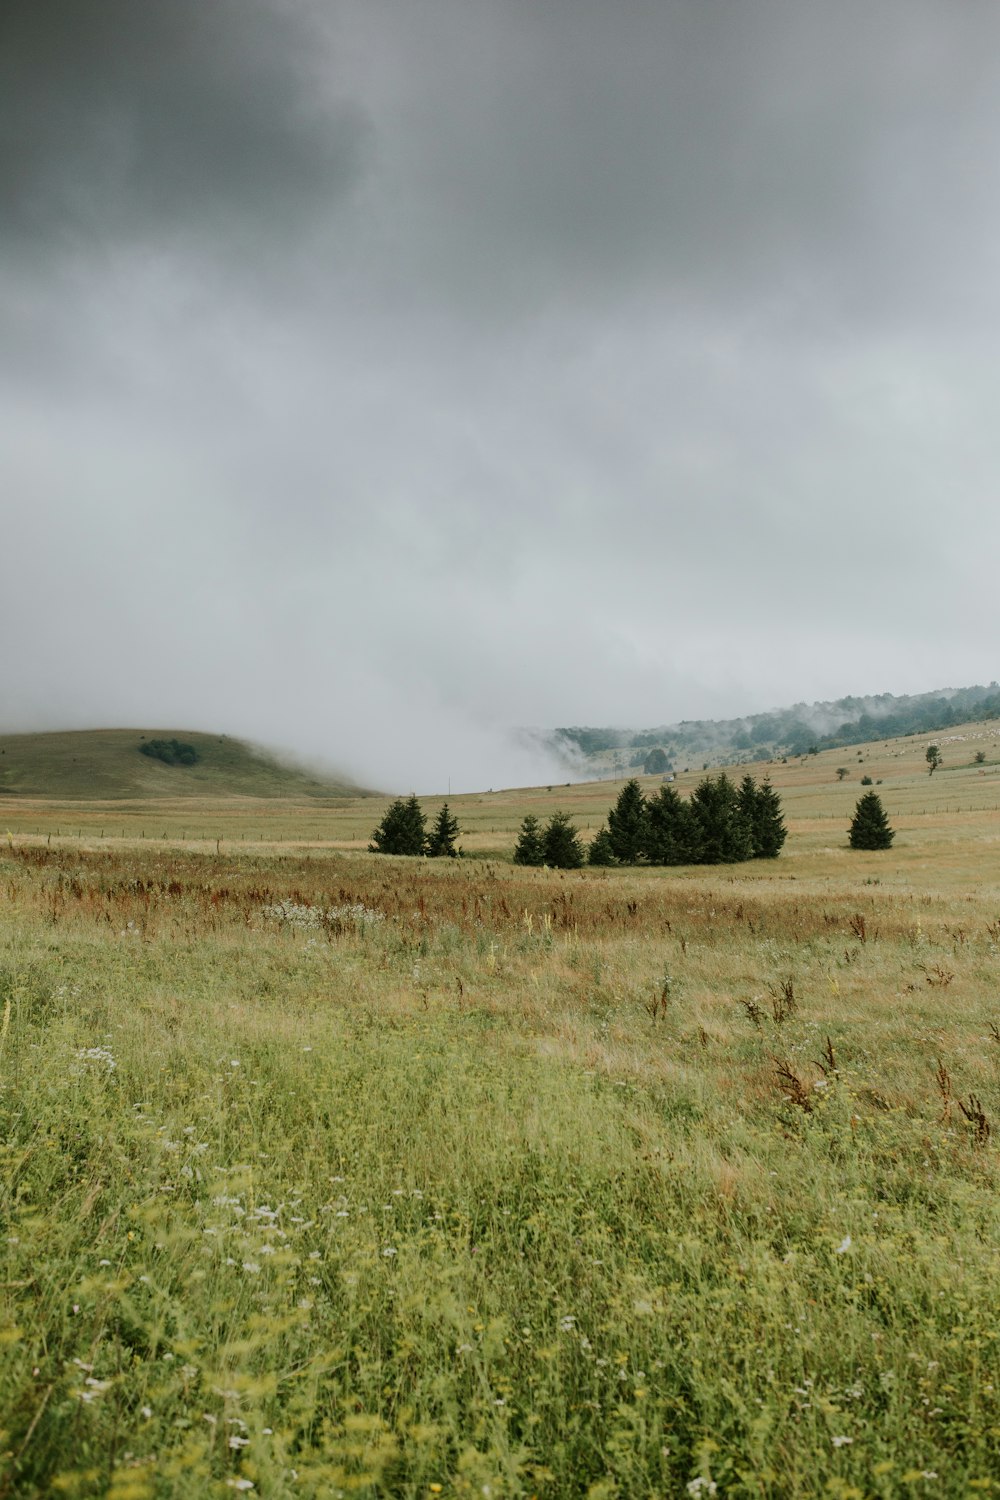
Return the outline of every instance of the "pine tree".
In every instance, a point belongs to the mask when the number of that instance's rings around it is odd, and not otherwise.
[[[643,855],[647,837],[646,804],[639,782],[634,778],[625,783],[614,806],[608,813],[608,830],[612,851],[616,859],[623,864],[636,864]]]
[[[588,864],[595,866],[613,866],[616,862],[609,833],[606,827],[602,826],[592,840],[588,850]]]
[[[740,794],[724,772],[715,777],[708,776],[696,788],[689,803],[696,832],[695,862],[712,864],[742,861],[753,857],[753,842],[751,826],[740,803]]]
[[[581,868],[585,861],[585,851],[568,814],[558,811],[553,814],[545,828],[542,838],[544,863],[554,868],[571,869]]]
[[[369,852],[399,855],[421,855],[425,852],[426,842],[425,818],[415,794],[406,799],[397,799],[388,808],[381,822],[373,832]]]
[[[454,843],[460,831],[457,819],[450,815],[447,801],[442,805],[427,842],[427,854],[432,857],[457,857],[458,851]]]
[[[787,831],[782,817],[780,797],[766,778],[759,788],[748,773],[741,784],[739,794],[740,807],[750,826],[754,858],[776,858],[787,837]]]
[[[692,862],[694,855],[694,830],[689,805],[683,801],[674,786],[660,786],[658,795],[647,802],[645,852],[650,862],[656,865],[674,865]]]
[[[539,821],[534,815],[528,814],[523,820],[519,837],[513,856],[514,864],[530,866],[541,866],[544,862],[544,852],[542,836]]]
[[[890,848],[895,836],[878,794],[873,791],[865,794],[858,802],[849,830],[849,843],[852,848],[867,850],[881,850]]]

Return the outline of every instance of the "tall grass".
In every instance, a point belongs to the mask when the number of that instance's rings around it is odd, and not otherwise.
[[[0,1137],[4,1159],[0,1236],[0,1496],[196,1497],[244,1492],[266,1496],[965,1496],[1000,1486],[1000,1217],[996,1152],[1000,1104],[998,909],[981,864],[945,884],[879,884],[874,855],[844,875],[786,878],[796,869],[554,875],[480,862],[427,864],[343,854],[259,856],[156,848],[104,850],[11,841],[0,853]]]

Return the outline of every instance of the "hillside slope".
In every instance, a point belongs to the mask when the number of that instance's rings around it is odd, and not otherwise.
[[[344,779],[324,778],[284,762],[268,751],[233,737],[180,730],[103,729],[0,736],[0,802],[19,797],[74,799],[136,800],[169,797],[335,798],[360,795],[362,790]],[[153,739],[178,740],[193,747],[199,759],[192,765],[171,765],[141,752],[141,746]]]
[[[972,720],[1000,717],[1000,687],[995,681],[985,686],[937,689],[921,694],[897,696],[888,693],[803,704],[728,720],[694,720],[642,729],[580,726],[558,728],[540,737],[542,744],[578,775],[605,775],[610,770],[641,767],[652,750],[660,749],[671,766],[716,766],[738,764],[772,756],[799,756],[811,751],[861,745],[880,739],[942,731]]]

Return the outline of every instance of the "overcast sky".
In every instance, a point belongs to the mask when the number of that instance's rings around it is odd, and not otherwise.
[[[0,10],[0,729],[131,725],[219,729],[322,756],[371,785],[431,791],[548,779],[550,771],[512,746],[508,731],[522,725],[663,723],[872,691],[911,692],[996,678],[1000,517],[1000,6],[980,0],[291,0],[5,0]]]

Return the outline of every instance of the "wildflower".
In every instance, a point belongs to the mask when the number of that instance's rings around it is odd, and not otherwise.
[[[95,1047],[77,1050],[76,1056],[80,1061],[99,1063],[107,1067],[109,1071],[113,1071],[117,1065],[115,1060],[109,1049],[105,1047]]]
[[[703,1493],[709,1496],[714,1496],[717,1492],[717,1486],[715,1481],[699,1476],[686,1484],[687,1492],[691,1495],[697,1497]]]
[[[853,1438],[846,1435],[836,1435],[831,1438],[832,1445],[837,1448],[853,1443]]]
[[[852,1244],[851,1236],[848,1233],[844,1238],[840,1244],[835,1249],[835,1253],[840,1254],[846,1253],[850,1248]]]
[[[228,1486],[238,1491],[249,1491],[255,1488],[254,1482],[244,1477],[238,1477],[236,1478],[230,1478],[226,1481]]]
[[[397,1254],[397,1250],[392,1247],[385,1247],[382,1251],[383,1257],[392,1257]]]
[[[237,1450],[249,1445],[249,1439],[237,1434],[231,1434],[228,1439],[228,1445],[230,1449]]]

